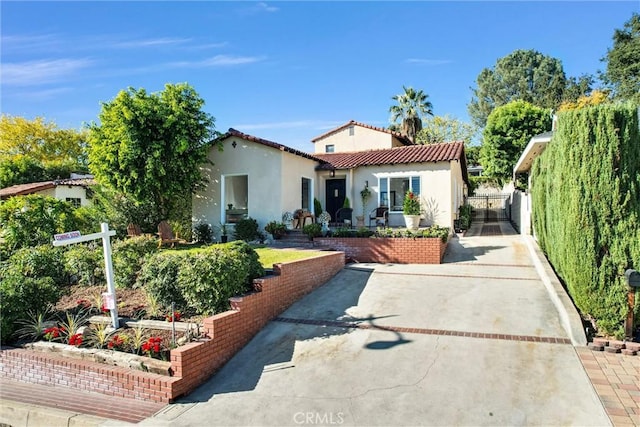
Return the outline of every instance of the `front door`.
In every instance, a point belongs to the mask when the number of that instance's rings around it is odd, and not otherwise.
[[[326,181],[326,192],[325,196],[326,204],[325,210],[331,215],[332,221],[335,221],[337,210],[343,206],[346,195],[346,179],[330,179]]]

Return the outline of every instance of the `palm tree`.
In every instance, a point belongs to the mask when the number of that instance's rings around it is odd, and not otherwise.
[[[397,95],[391,98],[399,104],[397,105],[392,105],[389,110],[391,114],[391,120],[392,124],[389,129],[398,129],[400,123],[401,132],[414,142],[417,134],[422,128],[422,117],[428,115],[433,115],[431,102],[427,101],[428,95],[421,90],[417,91],[411,87],[403,87],[404,93]]]

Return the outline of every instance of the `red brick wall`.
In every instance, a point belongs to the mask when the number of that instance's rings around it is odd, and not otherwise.
[[[392,263],[408,264],[412,263],[423,264],[441,264],[447,245],[437,238],[316,238],[314,240],[322,246],[345,252],[347,257],[359,262]]]
[[[0,376],[18,381],[70,387],[100,392],[105,394],[167,403],[191,391],[206,380],[221,367],[255,335],[265,324],[278,315],[300,298],[326,282],[344,266],[345,258],[343,252],[328,252],[320,257],[274,265],[274,275],[257,279],[253,282],[260,291],[231,299],[232,310],[204,319],[204,326],[208,339],[198,342],[192,342],[171,351],[171,363],[174,376],[170,377],[101,364],[82,360],[65,358],[56,355],[19,349],[5,348],[0,352]]]

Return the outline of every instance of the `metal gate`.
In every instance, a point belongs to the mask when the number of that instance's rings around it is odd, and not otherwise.
[[[493,193],[495,194],[482,194],[468,197],[466,203],[468,205],[473,206],[473,221],[486,222],[510,221],[511,215],[511,206],[509,202],[510,198],[510,194]]]

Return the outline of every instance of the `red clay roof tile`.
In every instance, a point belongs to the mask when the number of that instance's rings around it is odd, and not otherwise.
[[[463,157],[464,144],[461,142],[452,142],[450,143],[445,143],[425,145],[416,145],[400,147],[396,147],[388,149],[343,153],[315,154],[316,157],[329,163],[336,169],[347,169],[362,166],[417,163],[459,160]]]

